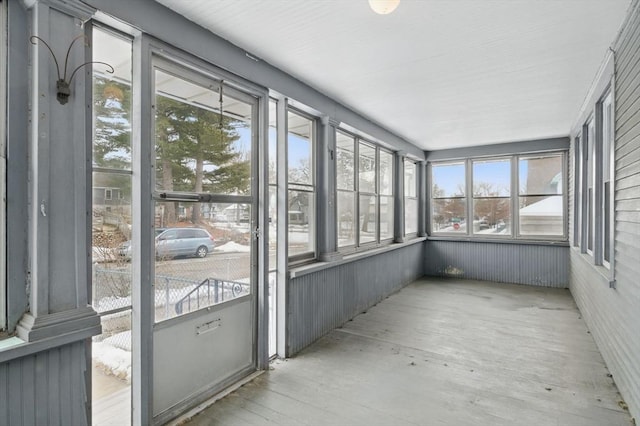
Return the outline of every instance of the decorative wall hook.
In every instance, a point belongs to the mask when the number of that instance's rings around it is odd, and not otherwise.
[[[86,62],[76,67],[71,74],[67,81],[67,73],[68,61],[71,49],[75,42],[81,38],[85,40],[86,45],[88,45],[88,38],[84,35],[79,35],[73,39],[68,48],[65,59],[64,66],[64,71],[61,77],[59,63],[50,46],[41,38],[37,36],[31,36],[29,40],[34,45],[36,44],[36,40],[38,40],[44,44],[50,52],[55,63],[58,77],[56,84],[57,92],[57,100],[63,105],[67,103],[70,95],[70,86],[77,71],[84,66],[92,64],[102,64],[107,66],[108,68],[106,72],[113,74],[115,70],[111,65],[105,62],[98,61]]]

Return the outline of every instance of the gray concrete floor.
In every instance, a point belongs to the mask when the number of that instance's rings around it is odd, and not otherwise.
[[[630,416],[620,407],[621,398],[568,290],[542,288],[475,281],[423,279],[413,283],[319,340],[294,358],[274,361],[271,370],[227,396],[190,420],[189,425],[534,425],[602,426],[631,425]]]

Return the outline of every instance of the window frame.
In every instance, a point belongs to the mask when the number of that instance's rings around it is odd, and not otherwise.
[[[615,225],[615,110],[613,91],[609,86],[598,102],[597,106],[599,119],[596,123],[596,128],[600,141],[600,163],[596,165],[602,169],[595,175],[599,178],[598,188],[601,193],[601,204],[595,207],[601,212],[597,216],[600,229],[600,239],[597,243],[598,247],[598,263],[611,271],[614,257]],[[610,114],[605,114],[608,105]],[[606,198],[608,188],[609,199]]]
[[[405,238],[414,238],[418,236],[420,217],[419,212],[419,162],[407,157],[403,158],[403,178],[404,182],[403,189],[404,189],[403,200],[404,225],[403,234]],[[415,226],[415,232],[407,232],[407,223],[408,201],[415,201],[415,213],[416,217]],[[413,174],[414,180],[413,185],[414,195],[408,194],[407,187],[407,171],[408,169],[407,165],[413,167]]]
[[[354,222],[355,230],[352,244],[339,246],[339,222],[336,214],[336,241],[338,253],[350,253],[364,251],[390,244],[394,241],[395,225],[395,217],[391,226],[393,228],[386,238],[381,238],[381,197],[389,198],[395,204],[395,153],[370,140],[355,134],[343,128],[337,127],[335,130],[336,138],[338,133],[351,139],[353,143],[354,163],[351,189],[340,189],[338,183],[338,172],[336,167],[335,177],[336,181],[335,189],[336,205],[339,193],[353,193],[354,205]],[[373,191],[365,191],[360,189],[359,161],[361,144],[375,150],[375,178]],[[361,196],[375,197],[375,237],[374,241],[361,242],[360,231],[361,222],[360,217],[360,200]],[[391,172],[390,193],[381,194],[381,181],[382,177],[380,160],[382,152],[391,156]]]
[[[469,170],[471,186],[467,189],[467,193],[470,198],[470,216],[472,225],[469,234],[479,238],[486,237],[504,239],[511,239],[515,235],[514,231],[517,226],[514,220],[514,210],[518,205],[518,200],[517,193],[514,197],[514,182],[517,182],[517,175],[514,169],[519,157],[516,154],[511,156],[498,156],[475,158],[470,158]],[[477,162],[499,162],[507,160],[509,164],[509,196],[476,196],[473,191],[475,182],[474,165]],[[484,199],[507,199],[509,206],[510,230],[508,234],[481,234],[474,229],[475,213],[475,201]]]
[[[545,151],[525,151],[511,154],[479,156],[428,161],[428,181],[429,219],[427,228],[429,237],[433,238],[458,239],[482,241],[490,240],[497,241],[548,242],[552,243],[561,242],[568,242],[568,187],[567,183],[568,171],[568,151],[564,148]],[[562,163],[562,193],[557,195],[562,197],[563,214],[562,225],[563,235],[521,234],[520,227],[519,200],[520,196],[519,183],[519,164],[520,158],[531,156],[555,156],[560,154]],[[473,232],[473,227],[468,226],[469,221],[473,222],[474,212],[473,203],[476,198],[473,193],[473,162],[510,159],[511,186],[509,198],[511,211],[511,232],[507,235],[479,234]],[[464,232],[441,231],[434,231],[433,223],[435,200],[454,199],[463,201],[465,208],[465,221],[467,225]],[[464,168],[464,196],[444,196],[434,197],[433,191],[434,179],[433,168],[440,166],[462,164]]]
[[[6,156],[6,130],[8,86],[7,81],[8,52],[7,47],[8,36],[7,7],[8,2],[0,0],[0,59],[0,93],[4,94],[0,97],[0,333],[7,329],[7,309],[6,252],[7,245],[6,236],[6,216],[7,212],[6,193],[6,181],[7,177]]]
[[[287,150],[287,167],[286,174],[287,212],[286,221],[287,235],[289,232],[289,204],[291,191],[303,192],[311,195],[313,202],[313,224],[309,226],[309,234],[313,239],[313,250],[297,253],[292,256],[289,252],[289,238],[287,238],[287,255],[289,266],[296,266],[300,264],[316,260],[318,256],[318,240],[317,223],[318,219],[317,204],[317,178],[318,166],[317,162],[318,130],[318,118],[302,110],[286,104],[286,127],[285,131]],[[290,150],[289,133],[289,122],[288,118],[289,114],[294,114],[306,119],[311,122],[310,140],[311,144],[310,154],[311,180],[311,184],[296,183],[292,183],[289,178],[289,172],[290,166],[288,157]],[[290,189],[292,184],[295,189]]]

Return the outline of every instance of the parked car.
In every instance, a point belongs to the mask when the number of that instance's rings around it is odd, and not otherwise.
[[[214,239],[205,229],[199,228],[176,228],[160,229],[156,229],[155,246],[156,257],[163,258],[181,256],[194,256],[202,258],[206,257],[208,253],[214,250]],[[121,257],[131,259],[131,242],[127,241],[119,247],[119,253]]]

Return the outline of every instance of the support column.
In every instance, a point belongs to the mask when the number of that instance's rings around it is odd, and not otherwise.
[[[31,49],[30,86],[31,119],[29,125],[28,247],[27,284],[29,311],[22,318],[17,327],[18,336],[27,341],[34,341],[71,333],[80,339],[101,333],[100,319],[90,305],[88,281],[91,250],[89,234],[91,217],[89,209],[88,172],[91,156],[87,127],[91,122],[90,84],[91,66],[80,68],[70,83],[68,102],[63,104],[57,99],[57,81],[62,78],[68,81],[76,67],[91,60],[90,49],[86,49],[82,37],[73,44],[65,61],[69,47],[75,38],[84,35],[83,23],[96,11],[77,1],[24,1],[30,15],[31,35],[43,40],[34,40],[35,46],[25,39],[24,44]],[[59,70],[52,56],[52,51],[58,62]]]
[[[317,201],[318,257],[320,261],[325,261],[329,262],[341,259],[341,254],[337,252],[336,215],[336,204],[335,199],[336,193],[335,180],[336,172],[335,149],[335,129],[336,123],[331,121],[327,116],[323,116],[319,122],[317,152],[318,159],[317,164],[318,170]]]
[[[430,220],[428,212],[428,185],[426,161],[417,162],[418,174],[418,237],[423,237],[427,236],[428,222]]]

